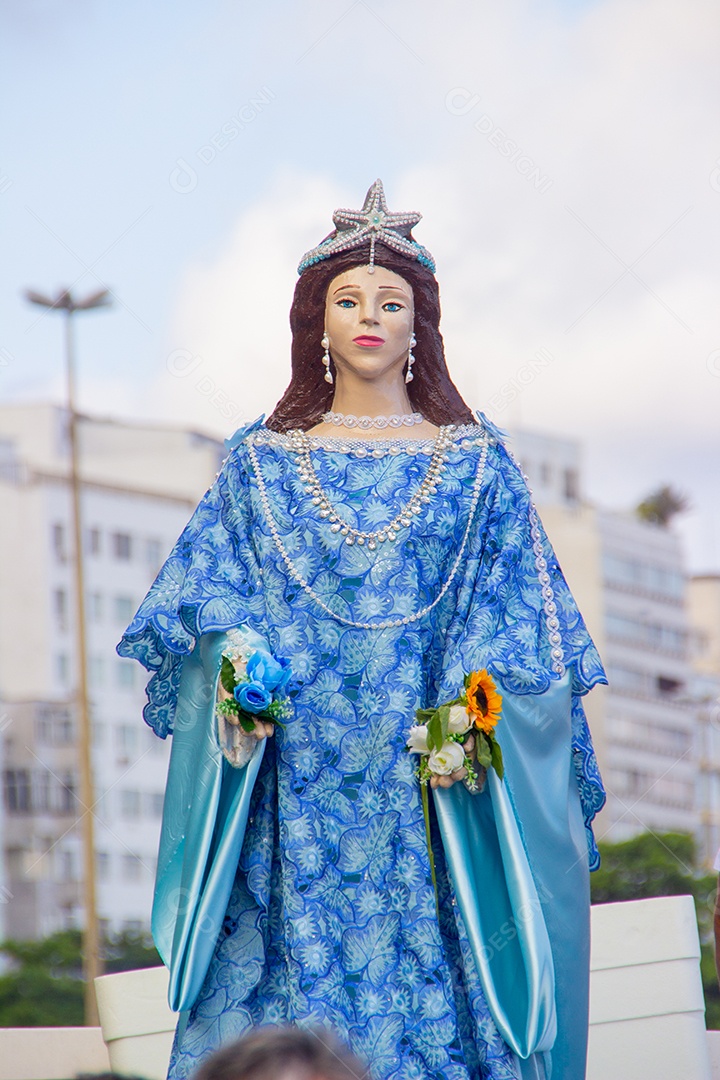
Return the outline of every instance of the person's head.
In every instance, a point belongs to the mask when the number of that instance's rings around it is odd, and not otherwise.
[[[267,422],[268,427],[282,432],[298,428],[306,430],[318,423],[333,403],[334,387],[325,381],[322,341],[331,309],[336,315],[338,308],[333,306],[333,295],[339,286],[360,283],[370,287],[374,276],[367,274],[372,252],[374,266],[393,274],[391,281],[404,292],[409,304],[399,318],[390,320],[388,326],[396,325],[404,338],[400,368],[406,363],[410,337],[415,336],[413,380],[406,385],[411,406],[434,424],[473,423],[474,418],[449,376],[439,327],[441,314],[438,283],[427,262],[425,250],[414,244],[408,228],[402,235],[410,238],[403,251],[395,250],[379,238],[332,253],[304,266],[296,287],[290,314],[292,339],[290,384]],[[348,358],[341,355],[331,332],[329,336],[332,367]],[[354,358],[360,362],[362,350],[356,349]],[[412,255],[415,249],[423,255],[422,259]],[[345,236],[337,231],[332,238]],[[314,251],[321,251],[326,241]],[[412,326],[407,320],[412,312]]]
[[[192,1080],[369,1080],[369,1074],[365,1066],[335,1037],[320,1029],[301,1029],[290,1027],[266,1027],[256,1029],[237,1041],[223,1047],[206,1060],[194,1076]]]

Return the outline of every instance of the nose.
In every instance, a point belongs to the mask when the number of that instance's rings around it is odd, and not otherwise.
[[[374,299],[367,298],[361,303],[360,314],[360,322],[366,325],[378,325],[379,320]]]

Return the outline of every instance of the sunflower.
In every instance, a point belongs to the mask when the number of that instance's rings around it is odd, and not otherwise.
[[[486,669],[470,673],[466,691],[467,701],[467,712],[474,722],[475,726],[487,734],[491,734],[501,717],[502,699],[491,676]]]

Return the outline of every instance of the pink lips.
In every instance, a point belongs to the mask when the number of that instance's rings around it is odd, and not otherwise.
[[[384,344],[384,339],[379,337],[363,335],[353,339],[354,343],[362,347],[378,347]]]

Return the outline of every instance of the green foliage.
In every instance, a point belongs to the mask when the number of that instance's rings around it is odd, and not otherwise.
[[[435,710],[427,726],[427,745],[430,750],[440,750],[443,745],[447,740],[448,734],[448,719],[450,710],[449,706],[445,705]]]
[[[6,941],[0,945],[0,952],[9,960],[9,969],[0,976],[0,1027],[81,1026],[84,1022],[84,999],[82,975],[82,945],[80,932],[76,930],[60,931],[41,941]],[[160,965],[161,961],[148,935],[124,932],[104,944],[104,971],[110,973]]]
[[[493,757],[492,752],[492,741],[486,737],[484,733],[479,730],[475,732],[475,753],[478,763],[485,768],[491,767]]]
[[[224,655],[221,662],[220,677],[221,683],[226,692],[232,696],[236,685],[235,670],[231,661]]]
[[[636,508],[636,514],[641,520],[664,527],[668,526],[673,517],[685,511],[690,507],[686,496],[667,485],[664,485],[646,497]]]
[[[597,903],[670,895],[693,894],[695,879],[695,848],[693,838],[688,834],[670,833],[659,835],[647,832],[620,843],[600,843],[601,867],[591,877],[592,902]]]
[[[84,1022],[83,984],[81,980],[67,976],[55,977],[38,967],[26,967],[0,976],[0,1027],[73,1026],[82,1026]]]
[[[695,903],[701,946],[701,973],[705,996],[707,1028],[720,1029],[720,992],[714,961],[713,916],[717,877],[699,872],[697,865],[695,842],[691,835],[679,833],[656,834],[647,832],[620,843],[599,843],[602,862],[599,870],[591,875],[591,895],[593,904],[671,895],[692,895]]]
[[[104,973],[111,974],[129,970],[135,970],[151,967],[162,966],[162,961],[148,933],[134,933],[126,931],[105,942],[103,950],[104,960]]]
[[[504,776],[504,765],[501,747],[499,743],[494,738],[491,742],[491,763],[500,780],[502,780]]]

